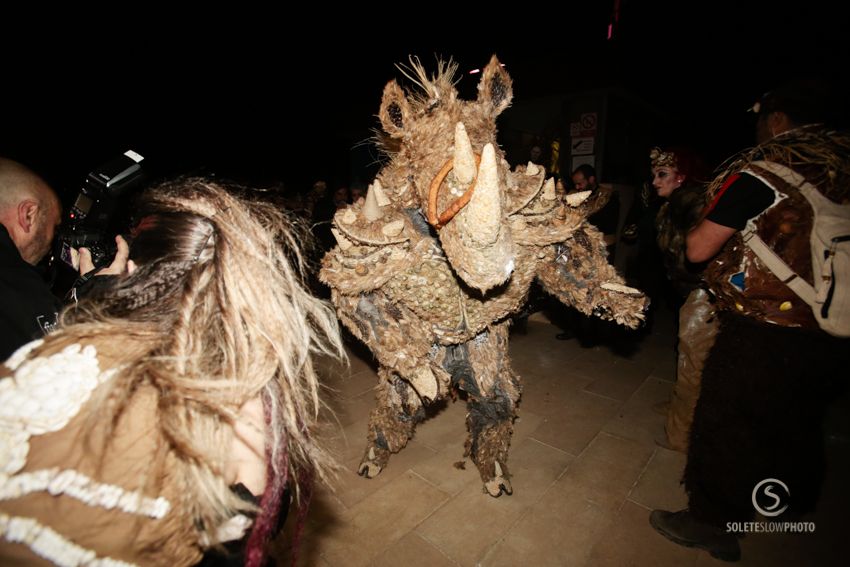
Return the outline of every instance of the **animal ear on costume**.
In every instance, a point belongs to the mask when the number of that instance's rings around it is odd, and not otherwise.
[[[513,95],[511,78],[501,65],[495,54],[486,67],[478,87],[478,102],[492,110],[494,116],[499,114],[510,106]]]
[[[403,91],[396,81],[392,80],[385,86],[382,99],[379,115],[384,131],[394,138],[398,138],[402,136],[406,127],[410,127],[408,122],[411,118],[410,108],[406,97]]]

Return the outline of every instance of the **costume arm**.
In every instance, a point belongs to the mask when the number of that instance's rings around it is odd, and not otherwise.
[[[391,302],[382,292],[376,291],[350,296],[345,296],[333,291],[332,298],[341,321],[349,328],[354,335],[368,346],[382,366],[395,373],[410,382],[420,395],[425,398],[436,399],[438,386],[429,354],[436,338],[427,330],[431,327],[408,309]]]
[[[635,329],[643,320],[648,300],[639,290],[625,286],[622,279],[608,262],[601,233],[591,226],[586,225],[573,233],[573,237],[563,243],[554,245],[556,250],[554,261],[545,261],[540,265],[537,276],[544,289],[565,304],[575,308],[586,315],[594,315],[606,320],[612,320]]]

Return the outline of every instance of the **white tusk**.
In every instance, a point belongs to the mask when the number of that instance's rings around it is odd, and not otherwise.
[[[607,282],[600,285],[601,288],[606,290],[624,294],[626,295],[635,296],[643,295],[641,291],[635,288],[616,283],[611,282]]]
[[[475,161],[473,149],[464,125],[462,122],[457,122],[455,130],[454,161],[454,173],[456,178],[460,184],[465,185],[471,183],[475,175]]]
[[[379,219],[382,215],[377,201],[376,192],[373,184],[370,184],[368,187],[364,205],[363,206],[362,211],[367,220],[372,221]]]
[[[568,194],[565,199],[567,204],[572,207],[576,207],[580,205],[589,198],[592,192],[590,191],[584,191],[576,193]]]

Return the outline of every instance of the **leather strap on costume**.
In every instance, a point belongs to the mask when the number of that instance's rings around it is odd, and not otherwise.
[[[813,287],[795,273],[750,227],[743,232],[743,242],[750,247],[753,251],[770,271],[812,308],[815,304],[815,292]]]
[[[752,225],[748,225],[743,234],[743,241],[773,273],[809,306],[815,309],[816,303],[816,294],[814,288],[789,267],[757,234]],[[760,169],[768,171],[777,176],[790,185],[796,187],[810,202],[814,197],[818,190],[801,175],[787,167],[777,163],[768,161],[760,161],[751,164]],[[746,172],[768,182],[760,175],[758,170],[747,169]]]
[[[747,228],[736,235],[704,272],[705,278],[716,297],[720,308],[733,311],[758,320],[782,326],[817,328],[812,309],[791,287],[803,283],[811,286],[812,266],[809,234],[812,227],[812,210],[796,185],[764,168],[759,167],[760,163],[752,163],[743,171],[756,177],[776,192],[777,198],[773,205],[747,223]],[[770,260],[763,260],[755,249],[760,246],[754,237],[764,242],[764,248],[786,265],[786,270],[775,271]],[[750,243],[743,242],[750,237]]]
[[[850,337],[850,316],[847,279],[848,271],[848,251],[846,243],[850,240],[850,206],[832,202],[825,197],[803,176],[783,165],[767,161],[752,163],[756,170],[748,172],[757,175],[759,171],[766,171],[782,180],[787,185],[795,188],[808,202],[814,215],[811,237],[812,285],[790,268],[755,232],[753,224],[748,224],[742,240],[758,257],[767,268],[810,307],[821,328],[834,336]]]

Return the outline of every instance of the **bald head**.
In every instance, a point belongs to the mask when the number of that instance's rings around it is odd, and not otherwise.
[[[20,163],[0,157],[0,222],[5,228],[25,262],[35,265],[49,252],[55,231],[61,219],[61,205],[56,195],[43,179]]]
[[[0,156],[0,210],[4,210],[10,206],[14,206],[23,199],[29,198],[58,205],[57,197],[44,180],[24,165]]]

